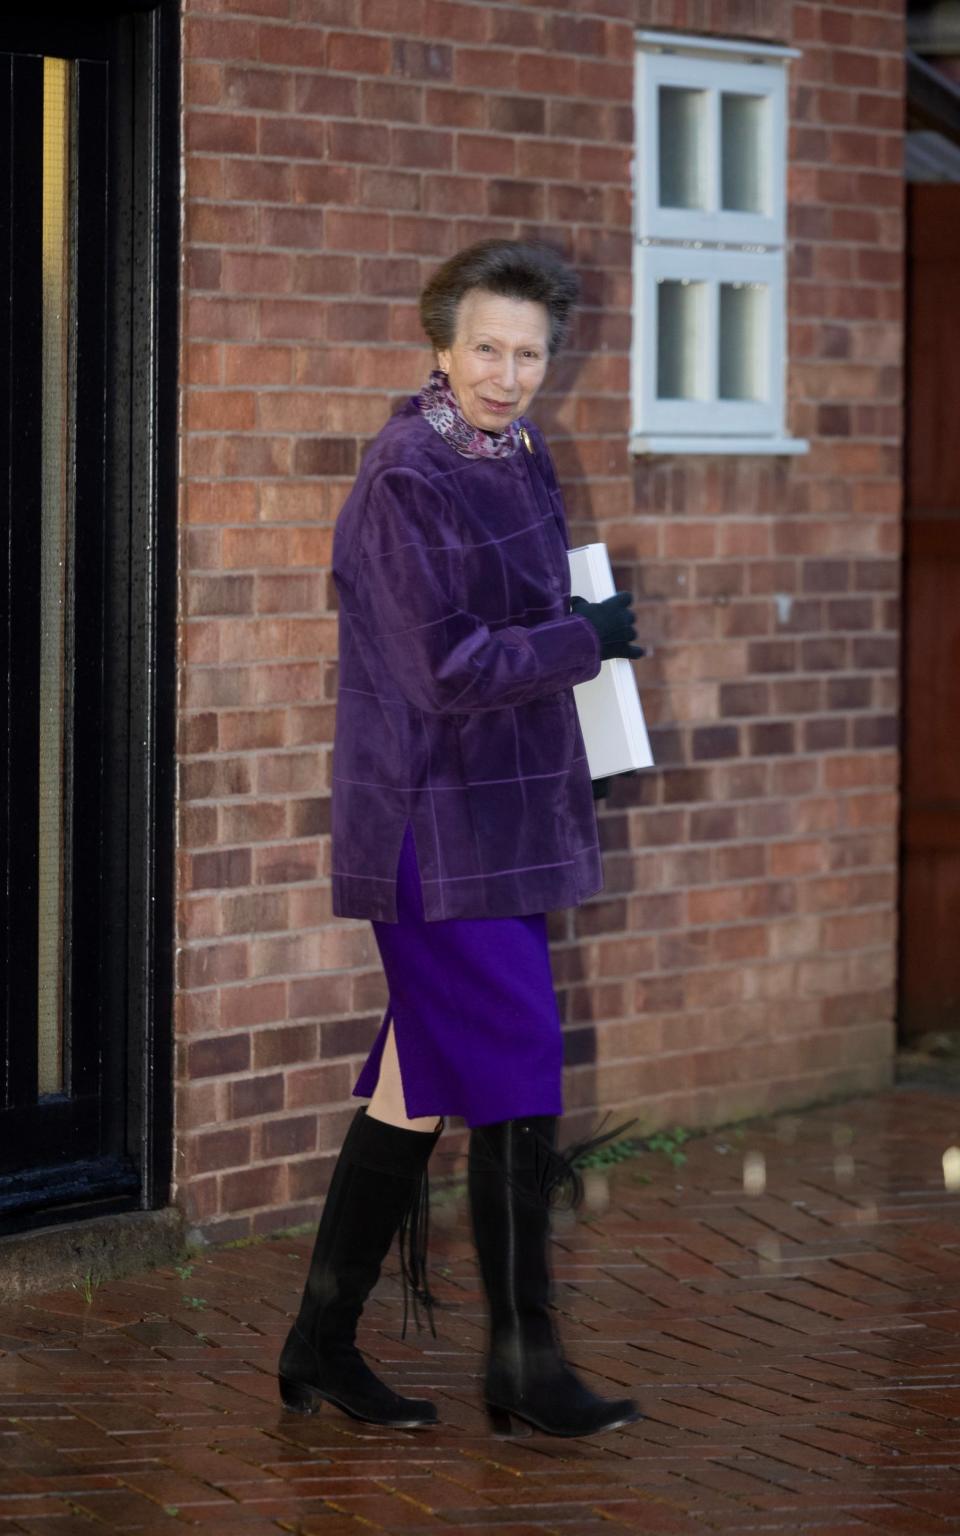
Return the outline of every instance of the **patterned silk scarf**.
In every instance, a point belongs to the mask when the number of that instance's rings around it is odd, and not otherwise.
[[[468,457],[510,457],[517,451],[521,441],[521,430],[518,422],[513,420],[503,432],[487,431],[474,426],[463,416],[445,371],[434,369],[417,397],[418,406],[421,412],[441,436],[459,453]]]

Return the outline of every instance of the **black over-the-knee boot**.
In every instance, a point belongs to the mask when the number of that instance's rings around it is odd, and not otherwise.
[[[555,1150],[557,1117],[535,1116],[478,1127],[471,1131],[468,1162],[468,1185],[474,1236],[490,1313],[490,1336],[484,1391],[490,1424],[498,1433],[511,1433],[511,1414],[548,1434],[582,1436],[618,1427],[642,1417],[633,1400],[606,1400],[595,1394],[578,1378],[561,1354],[550,1317],[549,1208],[551,1188],[559,1181],[577,1177],[568,1160]]]
[[[436,1406],[427,1400],[403,1398],[386,1386],[367,1365],[355,1344],[357,1323],[395,1234],[400,1230],[405,1299],[408,1285],[413,1287],[415,1316],[418,1301],[425,1303],[430,1315],[431,1298],[426,1283],[427,1162],[444,1125],[431,1132],[412,1131],[371,1118],[362,1106],[356,1113],[345,1138],[322,1213],[299,1313],[285,1341],[279,1360],[279,1389],[285,1406],[303,1412],[314,1412],[324,1400],[360,1420],[397,1427],[414,1427],[437,1422]]]

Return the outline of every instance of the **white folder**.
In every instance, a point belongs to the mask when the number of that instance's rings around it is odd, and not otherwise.
[[[602,778],[653,765],[653,759],[632,663],[628,658],[612,658],[603,662],[597,677],[573,687],[591,778]],[[607,547],[602,542],[568,550],[572,594],[591,602],[601,601],[614,595],[616,589]]]

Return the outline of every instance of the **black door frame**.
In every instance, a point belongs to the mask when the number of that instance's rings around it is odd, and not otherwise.
[[[168,1203],[172,1157],[174,802],[176,666],[178,278],[179,264],[179,5],[175,2],[122,4],[36,10],[0,18],[0,52],[113,60],[109,132],[123,135],[122,195],[113,199],[105,238],[114,254],[107,296],[122,342],[105,357],[106,471],[101,489],[109,567],[130,595],[123,623],[100,623],[100,653],[77,654],[77,668],[94,669],[89,696],[101,700],[96,728],[75,763],[86,793],[112,805],[92,834],[76,831],[73,917],[76,978],[73,1008],[97,1007],[125,1037],[104,1081],[101,1117],[116,1155],[70,1157],[69,1101],[35,1112],[61,1117],[64,1154],[51,1161],[24,1140],[24,1164],[0,1178],[0,1233],[127,1209],[149,1209]],[[8,1020],[18,1000],[14,965],[8,965],[3,999]],[[86,908],[77,882],[89,875],[106,895]],[[85,599],[99,588],[92,568],[81,584]],[[7,1111],[5,1122],[15,1136],[22,1111]],[[6,890],[8,920],[15,916],[16,888]],[[97,282],[85,285],[78,273],[78,304]],[[8,644],[13,656],[17,637],[11,611]],[[17,828],[10,818],[8,842],[13,849]],[[109,963],[88,959],[91,947]]]

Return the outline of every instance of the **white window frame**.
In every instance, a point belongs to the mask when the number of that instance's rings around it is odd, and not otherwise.
[[[782,410],[783,372],[783,265],[765,262],[762,256],[727,251],[674,249],[658,247],[641,252],[643,272],[636,305],[633,394],[651,433],[667,435],[694,432],[701,435],[732,434],[742,437],[760,436],[769,429],[770,413]],[[753,400],[718,399],[709,385],[718,377],[719,286],[731,282],[758,283],[767,288],[767,348],[761,364],[767,399]],[[657,396],[657,302],[660,281],[703,282],[706,292],[706,321],[700,372],[706,386],[704,399],[665,399]]]
[[[630,446],[632,453],[798,453],[807,450],[807,442],[787,436],[784,425],[786,348],[785,272],[786,64],[799,53],[789,48],[642,30],[637,32],[635,101],[637,132],[634,184],[633,337],[631,360],[632,427]],[[703,208],[659,206],[659,90],[664,85],[705,92],[706,123]],[[698,398],[669,399],[658,397],[657,289],[661,281],[703,282],[707,317]],[[758,370],[768,387],[765,398],[752,401],[719,398],[719,287],[728,282],[762,285],[767,291],[767,318]],[[724,93],[765,97],[764,210],[737,211],[721,208],[721,112]]]

